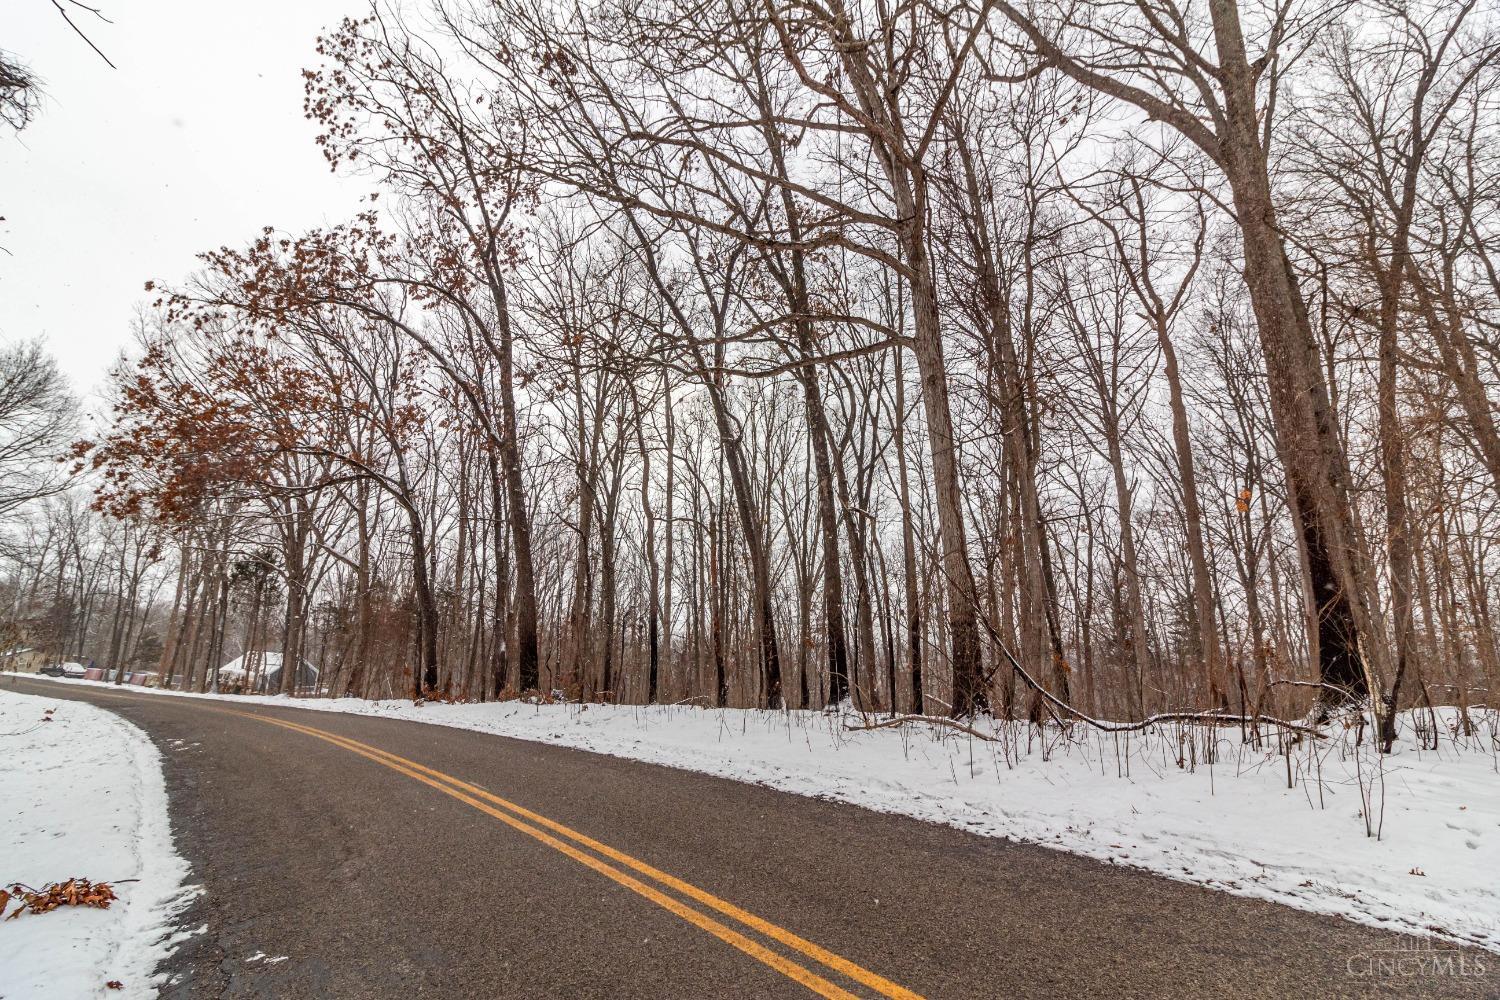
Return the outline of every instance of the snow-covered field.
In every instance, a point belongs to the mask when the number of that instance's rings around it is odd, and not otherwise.
[[[0,922],[0,996],[7,1000],[27,998],[155,997],[154,967],[172,944],[171,918],[186,899],[187,864],[174,851],[159,753],[143,732],[112,713],[80,702],[23,695],[0,687],[0,883],[22,883],[35,889],[76,876],[111,883],[119,897],[107,910],[70,906]],[[51,722],[41,721],[51,707]]]
[[[1219,730],[1215,760],[1207,760],[1204,732],[1164,727],[1148,734],[1110,735],[1077,728],[1070,734],[984,724],[996,742],[925,725],[856,732],[860,716],[693,708],[504,703],[453,705],[384,701],[299,699],[300,708],[421,721],[642,760],[943,823],[980,834],[1037,843],[1211,887],[1410,933],[1430,933],[1500,951],[1500,715],[1473,710],[1474,732],[1462,734],[1455,710],[1441,710],[1438,749],[1422,749],[1411,714],[1403,717],[1397,752],[1381,757],[1349,731],[1281,753],[1274,740],[1258,747],[1241,742],[1238,728]],[[246,704],[288,705],[284,697],[204,696],[152,691],[169,697],[229,697]]]

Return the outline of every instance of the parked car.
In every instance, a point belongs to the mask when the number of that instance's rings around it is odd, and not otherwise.
[[[81,679],[85,677],[87,669],[83,664],[75,662],[61,663],[61,676],[72,679]]]
[[[54,677],[60,677],[64,676],[64,666],[61,662],[41,667],[38,672],[43,675]]]

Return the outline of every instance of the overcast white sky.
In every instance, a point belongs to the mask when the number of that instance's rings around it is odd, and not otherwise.
[[[119,68],[111,71],[68,27],[49,0],[0,1],[0,46],[19,57],[45,84],[41,115],[23,133],[0,132],[0,275],[0,343],[42,337],[81,391],[92,390],[129,340],[129,326],[147,279],[175,282],[194,269],[196,251],[247,241],[265,224],[292,230],[347,218],[369,182],[335,178],[313,143],[316,129],[302,118],[300,70],[314,63],[314,41],[321,28],[363,11],[361,0],[264,0],[258,3],[224,3],[201,0],[97,0],[113,25],[75,17]]]

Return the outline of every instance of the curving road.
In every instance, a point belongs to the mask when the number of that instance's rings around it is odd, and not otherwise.
[[[1500,996],[1500,956],[1439,946],[1437,969],[1486,968],[1483,975],[1434,974],[1431,963],[1404,961],[1399,975],[1368,974],[1412,942],[1366,927],[1215,892],[1066,854],[677,770],[449,728],[383,719],[102,690],[56,681],[4,679],[15,691],[96,703],[139,725],[162,748],[177,844],[206,890],[182,923],[207,926],[172,955],[165,997],[374,998],[1103,997]]]

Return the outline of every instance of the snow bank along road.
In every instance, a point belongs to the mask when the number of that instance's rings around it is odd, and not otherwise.
[[[0,686],[0,885],[23,884],[35,889],[73,877],[112,883],[119,897],[108,909],[68,907],[0,922],[0,997],[10,1000],[27,998],[154,997],[153,970],[170,949],[172,915],[185,902],[187,866],[173,849],[160,755],[143,732],[113,713],[85,704],[17,694]],[[8,912],[17,913],[20,901],[11,902]]]
[[[365,717],[137,694],[6,678],[19,691],[104,705],[147,731],[162,749],[178,845],[205,889],[182,922],[207,926],[167,959],[165,996],[387,997],[1053,997],[1494,996],[1500,993],[1500,962],[1494,954],[1409,938],[1035,847],[673,769],[443,727]]]

